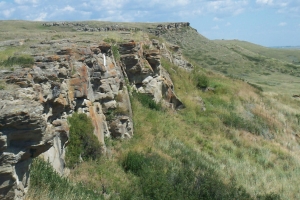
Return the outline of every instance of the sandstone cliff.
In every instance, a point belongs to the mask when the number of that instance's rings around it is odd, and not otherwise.
[[[176,109],[184,106],[176,96],[173,89],[173,84],[168,74],[161,65],[160,59],[162,55],[171,58],[171,54],[164,45],[155,40],[147,40],[140,42],[130,41],[119,45],[119,52],[113,52],[111,44],[106,43],[82,45],[82,41],[70,40],[58,40],[44,41],[31,47],[31,53],[34,59],[34,65],[29,68],[18,67],[13,71],[2,70],[1,77],[9,86],[4,90],[0,90],[0,199],[23,199],[29,182],[30,166],[32,159],[42,154],[45,159],[52,163],[53,167],[62,175],[65,173],[64,162],[64,156],[68,142],[69,128],[67,118],[75,112],[86,113],[92,120],[94,127],[94,132],[102,146],[102,153],[106,152],[104,137],[123,138],[131,138],[133,134],[132,114],[129,93],[127,86],[136,90],[141,93],[146,93],[152,96],[156,102],[161,102],[164,106]],[[38,51],[40,46],[49,50],[45,52]],[[113,110],[114,116],[107,117]]]

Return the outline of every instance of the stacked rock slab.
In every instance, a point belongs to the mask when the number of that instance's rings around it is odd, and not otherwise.
[[[137,91],[151,95],[158,102],[164,102],[167,106],[177,109],[184,106],[176,96],[173,89],[173,84],[168,74],[163,68],[160,61],[161,55],[160,48],[156,41],[135,42],[133,41],[121,44],[119,50],[121,60],[116,63],[111,51],[111,45],[106,43],[94,44],[87,46],[79,46],[76,41],[64,40],[55,40],[51,41],[45,41],[31,48],[35,63],[31,68],[17,68],[13,71],[5,71],[0,78],[5,80],[10,87],[6,90],[0,90],[0,199],[23,199],[29,183],[29,168],[33,158],[41,155],[52,164],[56,171],[62,175],[66,174],[64,157],[69,138],[69,127],[67,119],[73,112],[86,113],[91,119],[94,126],[94,132],[102,146],[102,153],[106,152],[104,137],[129,138],[133,137],[133,128],[131,104],[124,77],[128,78],[130,85],[135,87]],[[38,52],[39,45],[51,49],[46,52]]]
[[[91,118],[95,128],[94,133],[102,145],[105,154],[104,137],[116,132],[113,136],[120,137],[131,137],[133,133],[132,120],[131,116],[123,114],[108,122],[104,114],[110,109],[114,109],[119,106],[116,97],[120,95],[128,96],[127,90],[124,86],[124,80],[121,68],[116,65],[110,53],[110,45],[105,43],[92,45],[87,47],[80,47],[65,40],[59,43],[51,42],[47,44],[54,54],[34,53],[35,65],[31,68],[20,68],[6,74],[5,80],[9,84],[14,85],[12,90],[1,90],[0,97],[0,186],[0,199],[23,199],[28,184],[29,172],[29,167],[33,158],[43,153],[44,158],[50,161],[54,167],[60,174],[64,174],[64,157],[65,147],[68,140],[69,129],[67,118],[74,112],[86,113]],[[131,112],[129,98],[124,98],[121,105]],[[116,128],[115,123],[120,129]]]
[[[173,89],[173,84],[168,73],[164,69],[161,65],[161,55],[160,46],[157,40],[153,40],[146,42],[141,42],[137,43],[133,41],[120,45],[121,61],[130,82],[136,89],[139,92],[148,94],[152,96],[156,102],[162,102],[170,107],[174,109],[178,109],[183,107],[182,103],[177,97]]]

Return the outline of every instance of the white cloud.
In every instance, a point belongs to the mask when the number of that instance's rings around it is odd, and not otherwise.
[[[258,4],[271,5],[273,4],[273,0],[256,0],[257,5]]]
[[[216,17],[215,18],[214,16],[213,21],[222,21],[223,19]]]
[[[88,7],[89,5],[85,2],[81,4],[83,5],[81,6],[85,7]]]
[[[182,6],[190,4],[190,1],[188,0],[177,0],[172,2],[174,3],[171,5],[176,6]]]
[[[62,11],[67,11],[71,12],[75,10],[76,9],[68,5],[61,10]]]
[[[215,26],[211,28],[214,30],[219,30],[220,29],[218,25]]]
[[[251,9],[251,6],[255,6],[255,4],[265,7],[271,7],[284,14],[293,13],[300,16],[300,0],[214,0],[153,0],[149,1],[143,0],[115,0],[111,1],[97,0],[78,0],[74,1],[48,0],[13,0],[9,1],[0,0],[0,16],[5,16],[9,18],[35,20],[78,20],[101,19],[107,19],[115,21],[121,20],[124,21],[183,21],[191,21],[197,17],[214,16],[213,21],[217,23],[222,22],[222,26],[228,26],[231,24],[226,23],[225,19],[231,16],[238,15]],[[10,8],[15,8],[14,12],[9,11]],[[40,14],[42,13],[49,13],[45,16]]]
[[[206,9],[210,12],[215,13],[219,15],[236,15],[240,14],[244,11],[248,4],[248,0],[222,0],[224,1],[218,0],[220,1],[208,1],[206,4]]]
[[[27,3],[33,4],[37,4],[39,0],[14,0],[15,3],[20,4],[29,4]]]
[[[33,20],[35,21],[44,21],[48,14],[46,13],[40,13],[38,17]]]
[[[12,9],[8,9],[3,11],[3,15],[7,18],[9,18],[15,10],[14,8],[10,8]]]
[[[231,24],[232,23],[228,22],[224,25],[227,26],[231,26]]]
[[[285,22],[281,22],[277,25],[282,26],[286,26],[288,24]]]

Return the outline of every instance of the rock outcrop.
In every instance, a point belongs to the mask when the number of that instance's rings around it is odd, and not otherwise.
[[[150,41],[146,42],[135,43],[133,40],[129,43],[120,45],[121,61],[122,65],[124,68],[130,83],[132,83],[138,92],[150,94],[156,102],[162,102],[172,108],[177,109],[182,108],[183,106],[182,102],[178,99],[174,92],[173,88],[173,84],[167,72],[163,68],[160,61],[161,57],[160,47],[157,44],[158,40],[153,40],[151,43]]]
[[[122,25],[124,24],[104,25],[93,25],[92,27],[88,24],[87,23],[71,22],[46,22],[48,23],[43,23],[42,26],[51,27],[72,27],[74,30],[79,31],[91,32],[112,31],[142,31],[143,29],[139,27],[127,26]],[[191,27],[189,22],[178,22],[176,23],[171,23],[159,24],[154,28],[147,27],[148,31],[148,32],[157,34],[158,35],[162,32],[168,30],[175,30],[187,27]]]
[[[75,112],[86,113],[92,120],[94,127],[94,133],[103,147],[102,152],[106,152],[104,137],[123,138],[131,138],[133,134],[133,127],[131,105],[126,85],[128,84],[139,92],[146,93],[152,96],[156,102],[162,102],[169,107],[176,109],[184,107],[182,103],[175,94],[173,84],[168,74],[163,68],[160,61],[161,55],[160,46],[157,41],[133,42],[124,43],[119,45],[120,60],[116,62],[112,53],[110,44],[104,43],[81,46],[77,45],[76,41],[63,40],[59,41],[45,41],[31,48],[35,63],[31,68],[17,68],[13,71],[6,71],[1,76],[11,87],[7,90],[0,90],[0,199],[23,199],[29,180],[29,169],[32,159],[42,154],[45,160],[51,162],[56,171],[62,175],[66,173],[64,166],[64,156],[69,137],[69,126],[66,119]],[[39,52],[38,45],[48,46],[51,51],[45,52]],[[129,83],[124,80],[128,77]]]

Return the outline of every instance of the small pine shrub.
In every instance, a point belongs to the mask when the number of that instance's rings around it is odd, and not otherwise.
[[[91,119],[86,116],[88,115],[81,113],[82,114],[74,113],[71,117],[67,118],[70,125],[70,130],[69,132],[70,136],[69,141],[70,139],[66,153],[66,162],[68,167],[72,168],[76,167],[75,166],[79,161],[80,156],[81,156],[83,160],[88,159],[96,159],[100,157],[101,153],[101,146],[97,138],[93,133],[94,128]]]

